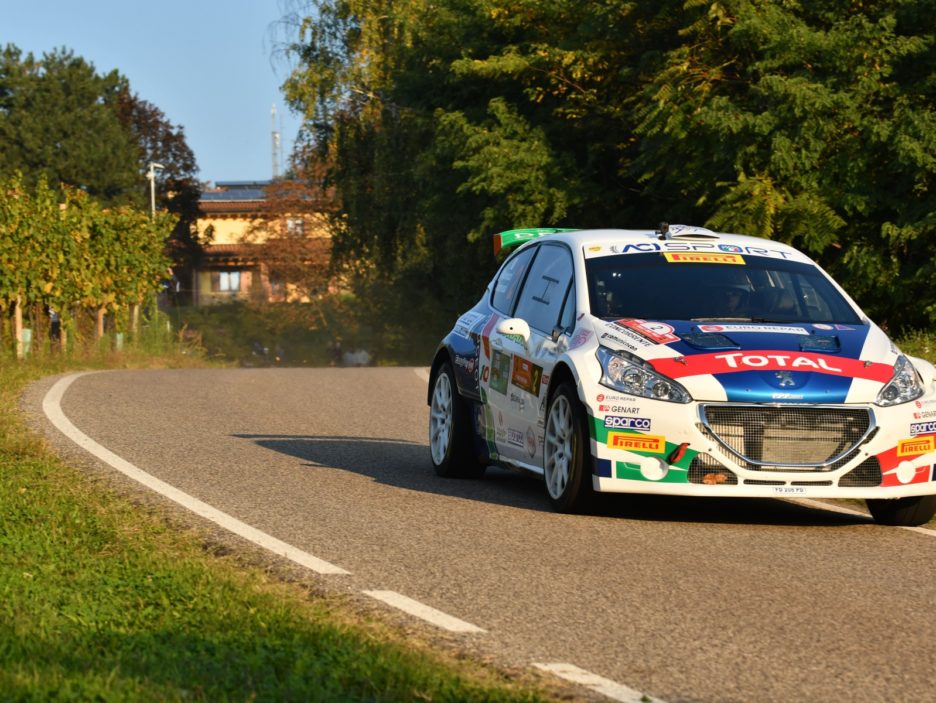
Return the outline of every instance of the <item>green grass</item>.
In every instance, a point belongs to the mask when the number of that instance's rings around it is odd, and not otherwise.
[[[188,365],[201,363],[190,354],[155,357],[131,352],[118,356],[102,352],[78,364],[53,357],[21,363],[0,359],[0,699],[6,701],[524,701],[541,700],[546,696],[492,669],[432,650],[428,643],[410,638],[352,609],[346,601],[282,581],[234,556],[212,556],[197,532],[171,526],[164,517],[110,491],[100,482],[56,459],[26,427],[17,408],[19,395],[27,384],[43,376],[81,367]]]

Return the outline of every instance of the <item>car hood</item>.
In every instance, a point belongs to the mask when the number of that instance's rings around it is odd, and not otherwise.
[[[613,322],[592,318],[596,342],[611,349],[628,352],[650,363],[656,371],[681,383],[695,400],[764,403],[852,403],[873,402],[882,388],[893,377],[893,368],[899,353],[888,337],[874,324],[848,325],[793,323],[657,321],[628,318]]]

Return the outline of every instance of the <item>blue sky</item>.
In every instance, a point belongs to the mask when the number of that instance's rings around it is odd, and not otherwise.
[[[279,22],[288,13],[288,0],[150,0],[0,0],[0,45],[13,44],[35,56],[64,46],[93,64],[99,74],[115,69],[128,78],[133,92],[162,110],[171,124],[184,127],[187,142],[196,156],[201,181],[250,180],[270,179],[273,167],[271,107],[276,103],[285,163],[301,120],[288,110],[279,88],[291,68],[275,50],[278,43],[291,38]]]

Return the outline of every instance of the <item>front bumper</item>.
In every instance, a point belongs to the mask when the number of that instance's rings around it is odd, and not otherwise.
[[[924,435],[915,431],[931,423],[919,423],[914,403],[888,408],[865,405],[815,406],[791,404],[688,403],[684,405],[611,394],[603,389],[587,400],[595,490],[602,492],[637,493],[695,496],[738,497],[892,498],[936,494],[936,432]],[[710,418],[729,409],[728,416],[743,416],[747,423],[730,431],[711,425]],[[832,447],[825,455],[808,457],[820,434],[823,443]],[[867,423],[843,432],[839,442],[835,435],[838,426],[852,423],[867,416]],[[805,428],[788,418],[811,417]],[[776,418],[758,424],[758,416]]]

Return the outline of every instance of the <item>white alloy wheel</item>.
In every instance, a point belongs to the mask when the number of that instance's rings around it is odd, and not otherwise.
[[[452,440],[453,408],[453,392],[449,374],[443,371],[437,377],[433,392],[430,414],[430,442],[431,458],[436,466],[441,465],[446,459]]]
[[[549,494],[555,501],[562,497],[568,483],[572,467],[575,430],[570,404],[565,395],[559,395],[551,405],[546,427],[544,457],[544,474]]]

